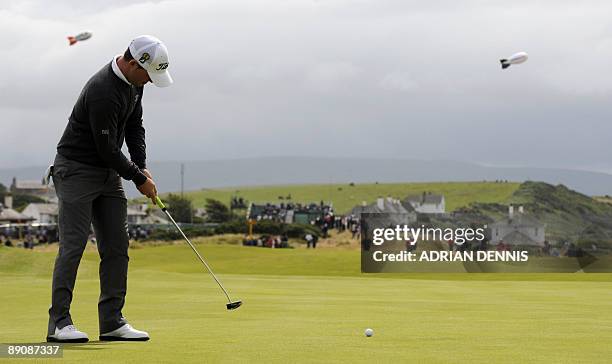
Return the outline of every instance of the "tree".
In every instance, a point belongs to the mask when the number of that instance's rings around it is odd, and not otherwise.
[[[166,203],[168,207],[169,212],[175,220],[177,222],[188,223],[192,223],[192,203],[190,199],[183,198],[178,195],[173,194],[169,194],[166,199]]]
[[[12,208],[17,211],[21,211],[26,208],[28,204],[33,203],[46,203],[47,201],[39,197],[34,195],[22,194],[11,194],[13,199],[12,205],[13,204]],[[4,204],[5,198],[9,193],[4,185],[0,184],[0,204]]]
[[[231,212],[228,207],[221,202],[220,201],[208,198],[206,199],[206,203],[205,207],[209,221],[214,222],[226,222],[232,220],[234,216]]]
[[[13,209],[14,209],[21,212],[22,211],[31,203],[46,203],[47,201],[37,196],[30,195],[24,194],[15,194],[13,197]]]

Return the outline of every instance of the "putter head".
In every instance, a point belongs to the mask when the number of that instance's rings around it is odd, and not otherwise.
[[[236,309],[242,305],[242,301],[236,301],[228,303],[227,302],[226,306],[228,310],[232,310]]]

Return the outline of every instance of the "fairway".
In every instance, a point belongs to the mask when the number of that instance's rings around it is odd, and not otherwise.
[[[200,244],[199,249],[206,256],[234,297],[244,301],[244,306],[235,311],[226,311],[222,294],[186,245],[175,245],[132,249],[127,302],[124,313],[134,326],[149,331],[153,339],[144,343],[91,343],[65,346],[64,360],[71,362],[266,362],[468,362],[472,363],[515,362],[609,362],[612,352],[612,274],[549,274],[531,275],[474,274],[364,275],[359,272],[359,250],[329,248],[318,250],[294,249],[278,250],[227,245]],[[39,342],[44,339],[50,298],[50,278],[55,252],[0,248],[0,278],[4,297],[0,318],[0,342]],[[93,339],[97,339],[97,253],[89,248],[81,264],[72,311],[74,322]],[[374,329],[374,337],[366,338],[363,331],[369,327]]]

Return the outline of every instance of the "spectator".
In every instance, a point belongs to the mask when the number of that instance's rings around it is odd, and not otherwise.
[[[24,248],[27,249],[33,249],[34,247],[34,242],[33,235],[29,233],[29,229],[28,232],[25,237],[24,244]]]
[[[355,239],[358,234],[359,228],[358,224],[357,223],[353,223],[352,225],[351,223],[351,228],[352,238]]]
[[[280,242],[280,247],[283,248],[288,248],[289,246],[288,241],[288,237],[285,233],[284,235],[282,235]]]
[[[416,248],[416,243],[414,244],[412,244],[412,238],[411,240],[410,238],[405,241],[406,247],[406,251],[408,252],[415,251],[417,247]]]
[[[544,248],[543,246],[542,251],[543,255],[547,255],[545,256],[551,255],[551,246],[547,240],[545,240],[544,243]]]
[[[310,248],[313,243],[313,236],[309,233],[310,234],[306,234],[305,239],[307,243],[307,248]]]
[[[45,228],[43,228],[41,232],[41,243],[47,243],[47,245],[50,241],[49,236],[49,231]]]
[[[141,228],[138,224],[136,228],[136,232],[135,236],[136,240],[142,239],[144,237],[144,233],[142,228]]]
[[[274,246],[274,240],[275,240],[273,236],[268,236],[266,243],[266,245],[265,246],[269,248],[273,248]]]

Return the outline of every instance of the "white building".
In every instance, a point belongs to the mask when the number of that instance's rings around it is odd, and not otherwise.
[[[9,188],[9,191],[14,194],[23,194],[37,196],[47,201],[56,197],[55,189],[53,185],[46,185],[40,180],[19,180],[14,176],[12,182]]]
[[[127,214],[128,224],[138,225],[159,224],[169,224],[169,221],[165,218],[165,214],[158,209],[149,210],[147,204],[137,204],[128,206],[127,210]]]
[[[525,245],[544,246],[545,236],[545,224],[541,223],[532,217],[525,214],[522,205],[518,209],[518,213],[514,213],[514,208],[511,204],[509,207],[508,217],[500,220],[490,225],[491,239],[490,244],[497,244],[501,242],[513,245]]]
[[[137,207],[136,208],[132,207],[128,207],[127,210],[127,218],[128,224],[141,224],[145,223],[145,220],[147,216],[146,212]]]
[[[408,225],[417,222],[417,217],[414,209],[409,206],[403,206],[400,201],[389,197],[385,198],[379,197],[376,202],[369,205],[367,205],[364,201],[361,206],[356,206],[351,210],[350,214],[360,218],[362,213],[383,213],[390,214],[389,218],[391,223],[399,225],[402,224]]]
[[[50,203],[31,203],[21,212],[25,215],[33,218],[35,222],[39,223],[48,224],[53,224],[57,223],[58,215],[58,205]]]
[[[440,214],[445,213],[445,199],[443,195],[441,195],[423,192],[423,195],[418,195],[408,196],[404,201],[404,205],[410,204],[414,208],[416,212],[426,214]]]

